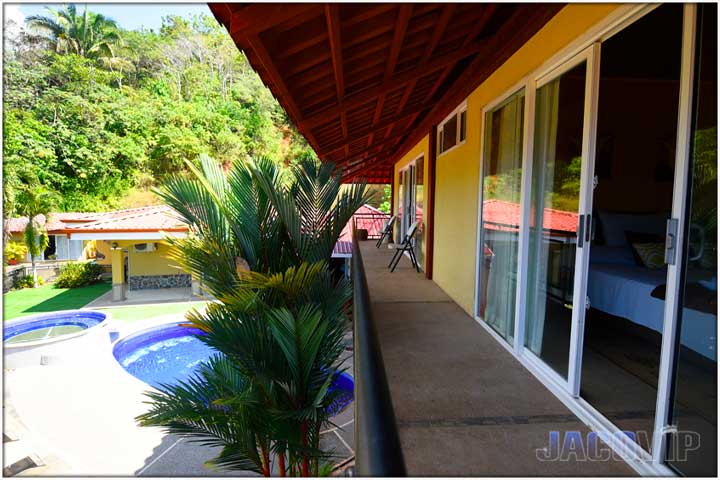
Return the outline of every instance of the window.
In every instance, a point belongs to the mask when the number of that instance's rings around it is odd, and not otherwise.
[[[448,151],[464,142],[466,137],[466,114],[467,106],[465,101],[460,105],[447,117],[443,121],[438,128],[437,136],[438,155]]]

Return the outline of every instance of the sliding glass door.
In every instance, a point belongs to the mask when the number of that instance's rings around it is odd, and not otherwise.
[[[687,228],[684,252],[678,252],[682,257],[682,269],[678,299],[678,331],[673,369],[674,378],[668,423],[677,426],[667,437],[667,463],[686,476],[716,476],[717,472],[717,204],[718,185],[717,176],[717,5],[698,5],[694,104],[690,140],[688,202],[685,214]]]
[[[525,100],[524,89],[485,114],[485,131],[482,173],[480,248],[481,255],[478,274],[478,299],[476,315],[485,322],[509,343],[513,344],[516,301],[516,278],[521,211],[520,207],[523,127]]]
[[[596,429],[657,473],[666,465],[688,476],[716,476],[717,457],[717,9],[716,5],[669,4],[638,7],[611,25],[581,52],[528,78],[521,93],[512,93],[485,111],[477,255],[476,317],[513,346],[513,352],[561,398],[584,412]]]
[[[412,224],[417,221],[422,223],[423,181],[422,173],[419,173],[418,168],[422,168],[423,158],[421,157],[416,160],[400,171],[399,181],[400,187],[399,191],[400,199],[400,223],[400,240],[404,238]],[[413,243],[416,248],[416,255],[419,247],[418,238],[420,234],[417,234]]]
[[[414,189],[415,213],[415,221],[419,222],[418,227],[418,232],[415,236],[414,241],[414,251],[421,269],[423,268],[424,262],[424,227],[423,222],[424,200],[424,157],[422,156],[415,161],[414,169],[415,175]]]
[[[528,251],[528,277],[526,303],[525,347],[538,357],[572,387],[578,362],[574,339],[584,318],[585,306],[585,295],[581,272],[585,259],[582,248],[590,238],[586,215],[588,188],[587,173],[592,153],[589,148],[593,133],[591,127],[592,75],[594,47],[590,48],[538,81],[535,99],[535,124],[530,189],[530,203]]]
[[[415,216],[414,212],[415,208],[415,197],[414,193],[415,175],[415,170],[414,165],[410,165],[405,171],[405,186],[404,190],[405,196],[404,202],[405,210],[403,213],[402,232],[403,237],[406,235],[410,226],[415,220]]]

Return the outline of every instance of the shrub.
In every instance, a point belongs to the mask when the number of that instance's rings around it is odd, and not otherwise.
[[[4,253],[5,255],[5,261],[9,263],[15,263],[24,260],[27,253],[27,247],[19,242],[15,242],[11,241],[6,244]]]
[[[92,262],[70,262],[62,268],[57,280],[54,285],[59,288],[76,288],[92,284],[98,282],[100,276],[103,272],[102,266]]]
[[[32,275],[23,275],[25,276],[16,277],[13,284],[13,288],[17,289],[30,288],[34,287],[33,279]],[[38,276],[38,285],[44,284],[42,277]]]

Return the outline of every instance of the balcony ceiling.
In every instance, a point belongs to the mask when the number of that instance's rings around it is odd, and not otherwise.
[[[225,26],[238,46],[322,160],[335,162],[344,169],[344,182],[362,178],[371,183],[390,183],[393,163],[419,140],[549,20],[563,5],[557,4],[250,4],[213,3],[209,7],[219,22]]]

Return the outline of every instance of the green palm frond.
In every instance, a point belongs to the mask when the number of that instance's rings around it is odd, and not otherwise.
[[[100,14],[89,12],[86,5],[83,15],[78,15],[76,7],[72,4],[61,9],[54,10],[47,8],[52,16],[42,15],[35,15],[28,17],[27,22],[30,27],[38,29],[44,32],[49,40],[55,45],[55,50],[59,53],[70,53],[91,58],[114,57],[113,47],[121,42],[120,30],[117,23],[113,20]]]
[[[258,407],[258,401],[249,383],[244,381],[234,367],[231,361],[220,355],[216,355],[203,365],[197,374],[186,381],[171,385],[161,385],[159,390],[145,393],[150,400],[151,410],[135,418],[141,426],[160,426],[167,432],[206,446],[223,447],[221,454],[207,462],[211,465],[224,468],[261,472],[262,467],[259,453],[257,449],[255,436],[259,429],[263,428],[262,412]],[[231,397],[234,402],[223,402]]]
[[[190,325],[204,332],[197,338],[220,353],[223,361],[216,359],[203,366],[195,377],[181,384],[163,386],[160,393],[150,394],[151,411],[137,419],[143,424],[160,425],[174,433],[222,447],[222,452],[207,464],[223,468],[245,468],[251,461],[256,471],[268,474],[268,464],[262,460],[271,451],[286,458],[288,466],[300,471],[300,464],[309,465],[312,473],[328,454],[319,448],[319,433],[344,393],[332,388],[333,381],[340,372],[340,357],[344,349],[343,339],[349,324],[347,305],[351,292],[347,280],[334,278],[329,266],[333,247],[355,211],[369,199],[364,184],[346,188],[341,185],[341,173],[332,166],[307,157],[287,171],[265,158],[234,162],[227,174],[210,158],[202,155],[196,163],[188,163],[190,176],[172,176],[156,192],[190,228],[185,238],[168,238],[172,256],[182,267],[204,282],[206,288],[219,302],[185,315]]]

